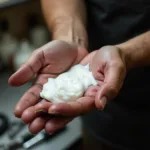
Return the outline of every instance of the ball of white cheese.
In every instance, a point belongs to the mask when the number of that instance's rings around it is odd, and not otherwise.
[[[74,101],[83,96],[83,95],[87,88],[91,85],[97,85],[97,81],[94,78],[92,74],[89,69],[89,65],[83,66],[78,64],[69,69],[67,72],[61,74],[56,78],[49,78],[47,83],[44,84],[42,92],[40,94],[41,97],[52,102],[53,103],[58,103],[63,102]]]

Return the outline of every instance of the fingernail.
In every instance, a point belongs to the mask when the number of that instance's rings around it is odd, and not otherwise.
[[[53,105],[49,108],[48,112],[49,114],[53,114],[54,115],[61,114],[56,110],[56,106],[54,105]]]
[[[54,110],[51,109],[47,112],[50,114],[55,115],[59,115],[60,113]]]
[[[43,112],[46,113],[47,111],[43,109],[38,109],[40,110],[36,110],[35,113]]]
[[[106,103],[107,105],[107,100],[106,96],[103,96],[100,100],[101,105],[104,110]]]

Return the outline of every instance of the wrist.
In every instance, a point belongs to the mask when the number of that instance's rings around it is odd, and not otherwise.
[[[125,60],[126,58],[127,65],[129,69],[146,66],[149,66],[150,64],[150,50],[149,52],[150,46],[149,41],[150,37],[150,33],[149,31],[147,32],[135,37],[134,38],[127,41],[121,44],[117,45],[121,50],[124,55],[125,55]]]
[[[64,21],[59,20],[58,19],[52,29],[52,39],[55,40],[60,40],[75,44],[80,47],[83,48],[87,49],[88,47],[88,40],[87,33],[85,27],[85,25],[81,23],[82,22],[77,19],[76,20],[70,19],[71,20],[67,20],[63,22]]]
[[[133,66],[133,61],[131,57],[130,51],[127,45],[125,44],[127,43],[122,43],[124,44],[114,45],[118,48],[119,48],[123,61],[124,60],[126,67],[127,72],[132,69],[134,65]]]

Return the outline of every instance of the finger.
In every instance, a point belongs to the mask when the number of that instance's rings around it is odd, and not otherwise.
[[[73,65],[75,65],[79,63],[80,63],[80,61],[88,55],[88,52],[85,48],[81,47],[76,48],[78,49],[78,56],[75,61]],[[80,44],[80,46],[81,46],[81,45]]]
[[[46,83],[48,78],[51,77],[55,77],[52,75],[39,75],[37,78],[37,79],[32,87],[25,93],[16,106],[14,112],[15,116],[20,118],[21,117],[23,112],[24,112],[24,110],[32,106],[33,106],[39,102],[40,98],[40,93],[42,89],[43,84]]]
[[[83,97],[79,99],[78,100],[66,103],[62,103],[56,104],[51,106],[48,111],[50,115],[51,114],[60,114],[64,116],[77,116],[87,112],[93,109],[95,105],[94,101],[94,97]]]
[[[52,119],[47,122],[45,126],[45,129],[47,133],[51,134],[59,129],[61,129],[62,128],[74,119],[73,117],[56,117]]]
[[[37,104],[26,109],[23,113],[21,117],[23,122],[27,124],[31,122],[36,118],[40,116],[43,116],[48,114],[48,110],[49,108],[52,104],[49,102],[45,100],[43,100]]]
[[[40,98],[40,94],[38,93],[40,93],[42,89],[41,85],[36,84],[32,86],[23,96],[17,104],[14,110],[14,113],[16,117],[20,118],[22,115],[22,114],[26,108],[27,109],[29,107],[33,106],[34,105],[38,102]]]
[[[21,66],[19,70],[10,77],[8,83],[13,86],[18,86],[22,85],[27,82],[31,79],[32,79],[33,75],[39,71],[44,65],[45,61],[44,63],[44,55],[42,49],[37,49],[39,50],[35,50],[32,54],[30,58]]]
[[[45,128],[45,125],[47,121],[51,119],[51,118],[47,116],[45,117],[41,116],[43,117],[39,117],[34,120],[30,123],[28,127],[30,132],[33,134],[36,134]]]
[[[95,96],[99,88],[99,86],[90,86],[86,91],[84,95],[86,97],[94,97],[95,99]]]
[[[98,91],[96,95],[96,98],[95,103],[97,108],[99,109],[103,109],[109,100],[113,99],[114,98],[115,98],[119,91],[123,83],[125,76],[125,72],[124,67],[120,64],[118,64],[112,67],[113,66],[111,66],[106,73],[104,82],[100,89]]]
[[[93,57],[95,57],[95,56],[98,51],[97,50],[93,52],[86,56],[80,63],[81,65],[85,65],[90,64],[90,71],[92,71],[93,75],[95,78],[95,79],[99,81],[99,82],[104,80],[104,77],[102,73],[101,72],[97,72],[97,65],[94,65],[98,63],[93,63]]]

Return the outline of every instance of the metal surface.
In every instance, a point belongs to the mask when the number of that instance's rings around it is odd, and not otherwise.
[[[0,9],[3,8],[9,7],[12,6],[23,3],[30,1],[32,0],[0,0]]]

